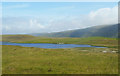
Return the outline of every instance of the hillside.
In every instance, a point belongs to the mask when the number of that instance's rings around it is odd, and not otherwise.
[[[10,42],[8,41],[12,42],[16,42],[17,40],[17,42],[24,41],[29,41],[35,39],[36,39],[36,37],[29,35],[2,35],[2,41],[4,41],[8,42],[6,41]]]
[[[68,31],[59,32],[49,33],[40,33],[32,34],[30,35],[37,36],[52,37],[107,37],[116,38],[118,34],[118,24],[113,24],[115,25],[107,25],[95,26],[83,29],[80,29]]]

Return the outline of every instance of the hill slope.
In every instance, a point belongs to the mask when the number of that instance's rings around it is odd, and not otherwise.
[[[2,35],[2,41],[9,42],[10,41],[11,42],[15,42],[28,41],[35,39],[36,39],[36,37],[29,35]]]
[[[30,34],[36,36],[52,37],[94,37],[98,36],[105,37],[117,37],[118,33],[118,24],[113,24],[115,25],[110,25],[96,26],[83,29],[80,29],[68,31],[53,33],[39,33],[37,34],[38,33],[34,34]]]

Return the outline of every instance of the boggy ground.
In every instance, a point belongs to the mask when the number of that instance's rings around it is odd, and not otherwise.
[[[2,70],[3,74],[117,74],[118,72],[118,55],[119,54],[115,53],[110,52],[113,50],[117,51],[117,48],[77,48],[59,49],[46,49],[30,47],[13,46],[7,45],[3,45],[2,50]],[[104,50],[108,51],[107,53],[103,53]]]

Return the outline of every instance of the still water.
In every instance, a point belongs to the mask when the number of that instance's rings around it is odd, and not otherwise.
[[[86,45],[72,44],[57,44],[43,43],[18,43],[4,42],[0,42],[0,45],[13,45],[17,46],[30,47],[44,48],[47,48],[55,49],[60,48],[69,48],[82,47],[89,47],[102,48],[107,48],[105,47],[96,46]]]

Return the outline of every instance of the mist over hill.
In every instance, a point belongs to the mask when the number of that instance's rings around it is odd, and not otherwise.
[[[113,24],[111,25],[105,25],[95,26],[83,29],[72,30],[68,31],[59,32],[47,33],[37,33],[29,34],[35,36],[50,37],[109,37],[114,38],[118,37],[118,24]]]

